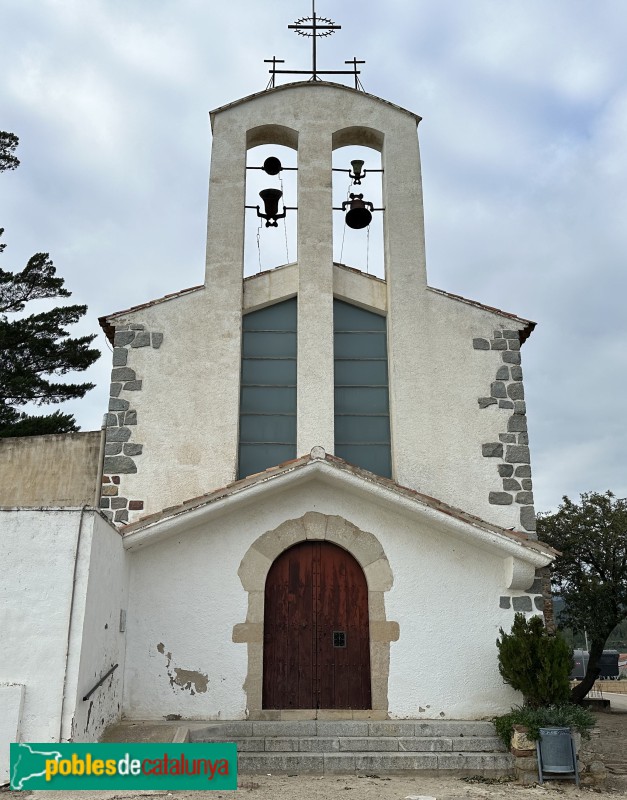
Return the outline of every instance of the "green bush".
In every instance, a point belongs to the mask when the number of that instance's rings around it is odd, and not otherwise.
[[[493,718],[497,734],[509,749],[514,726],[518,725],[525,726],[527,730],[526,736],[534,741],[539,739],[539,729],[546,727],[563,727],[573,729],[581,734],[583,738],[590,738],[590,730],[596,723],[595,717],[587,710],[578,705],[570,704],[537,708],[526,706],[514,707],[510,713]]]
[[[524,614],[516,613],[510,635],[500,629],[501,640],[497,639],[499,671],[505,682],[523,694],[525,706],[536,708],[544,706],[561,706],[568,702],[570,694],[569,676],[572,668],[572,654],[570,648],[561,636],[548,633],[541,618],[536,616],[527,621]]]

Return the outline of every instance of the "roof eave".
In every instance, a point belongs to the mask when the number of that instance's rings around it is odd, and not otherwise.
[[[147,302],[119,311],[108,314],[98,318],[98,321],[109,341],[113,346],[116,326],[110,321],[122,316],[135,313],[160,304],[186,295],[205,288],[205,284],[201,284],[181,290]]]
[[[343,483],[346,489],[356,494],[375,496],[377,501],[396,511],[425,518],[434,525],[503,557],[525,565],[524,574],[532,580],[535,570],[549,564],[557,553],[550,546],[489,524],[473,518],[462,519],[447,511],[445,506],[433,508],[416,497],[409,496],[378,480],[376,476],[342,468],[333,457],[319,458],[304,457],[291,462],[280,470],[262,473],[251,480],[235,483],[232,489],[194,505],[183,505],[172,509],[168,516],[139,521],[125,530],[124,539],[125,548],[134,549],[158,542],[234,510],[256,502],[261,496],[317,478],[337,488],[338,482]]]
[[[488,312],[521,325],[523,326],[520,332],[520,338],[521,344],[527,340],[536,326],[536,322],[521,317],[515,314],[482,303],[429,285],[427,289],[434,293],[463,303]]]

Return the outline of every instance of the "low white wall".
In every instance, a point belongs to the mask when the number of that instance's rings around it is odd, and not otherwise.
[[[22,741],[53,742],[59,740],[74,577],[74,566],[81,521],[85,530],[88,523],[80,509],[0,511],[0,562],[3,566],[3,578],[0,584],[0,606],[3,610],[3,657],[0,663],[0,681],[25,684],[25,691],[21,730]]]
[[[246,620],[247,597],[236,574],[244,554],[262,533],[312,510],[332,515],[338,514],[379,539],[390,562],[395,582],[385,598],[388,619],[400,623],[400,641],[392,643],[389,688],[390,714],[397,717],[452,718],[476,718],[505,711],[521,698],[503,683],[498,671],[495,641],[500,626],[510,629],[514,611],[499,608],[499,597],[505,593],[503,559],[477,547],[321,483],[315,482],[262,502],[168,540],[130,553],[131,590],[124,711],[129,717],[158,719],[167,714],[180,714],[185,718],[245,718],[246,712],[243,684],[247,673],[247,645],[232,643],[233,626]]]
[[[9,743],[20,741],[20,729],[25,687],[20,684],[0,684],[0,786],[9,780],[10,754]]]
[[[105,727],[118,719],[121,711],[126,639],[125,633],[120,631],[120,611],[126,611],[128,602],[128,586],[126,560],[121,534],[101,518],[97,516],[94,521],[88,582],[81,641],[81,652],[76,701],[72,730],[72,741],[94,741],[99,738]],[[95,692],[84,702],[82,698],[115,663],[117,668]]]
[[[104,725],[118,717],[123,678],[124,638],[118,631],[119,609],[126,601],[125,555],[120,535],[92,509],[0,510],[0,562],[3,566],[3,579],[0,583],[0,607],[3,611],[3,658],[0,664],[0,684],[15,683],[24,685],[24,698],[19,736],[21,741],[52,742],[75,738],[80,741],[95,740]],[[101,689],[88,722],[89,704],[77,705],[77,695],[81,696],[96,682],[92,677],[110,657],[120,661],[118,671]],[[0,719],[7,716],[13,702],[0,693]],[[0,748],[6,748],[8,741],[0,740]]]

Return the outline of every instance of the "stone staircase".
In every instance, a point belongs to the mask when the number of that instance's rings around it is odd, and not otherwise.
[[[399,773],[418,770],[435,774],[444,772],[469,775],[500,776],[513,773],[513,759],[496,736],[492,723],[480,721],[335,721],[308,720],[304,721],[229,721],[210,723],[202,727],[190,726],[186,739],[191,742],[234,741],[238,747],[239,771],[243,774],[267,773],[318,774],[366,774]]]

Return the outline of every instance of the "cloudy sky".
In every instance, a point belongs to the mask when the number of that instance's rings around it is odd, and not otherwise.
[[[609,488],[626,496],[627,288],[627,4],[622,0],[365,0],[359,3],[319,0],[316,10],[344,27],[319,45],[320,68],[342,67],[345,58],[366,58],[362,79],[366,90],[420,114],[429,284],[534,319],[539,325],[523,350],[537,510],[555,509],[562,495]],[[3,0],[0,33],[0,128],[19,135],[21,168],[0,177],[0,226],[6,227],[3,269],[20,269],[33,252],[48,250],[76,301],[89,305],[80,333],[98,331],[97,317],[203,281],[209,156],[211,143],[207,111],[266,87],[268,75],[263,60],[276,55],[294,69],[309,66],[309,45],[286,26],[311,12],[310,0],[236,0],[228,4],[195,0]],[[110,362],[104,337],[97,338],[104,355],[88,374],[100,386],[83,401],[67,404],[84,429],[98,429],[105,408]]]

